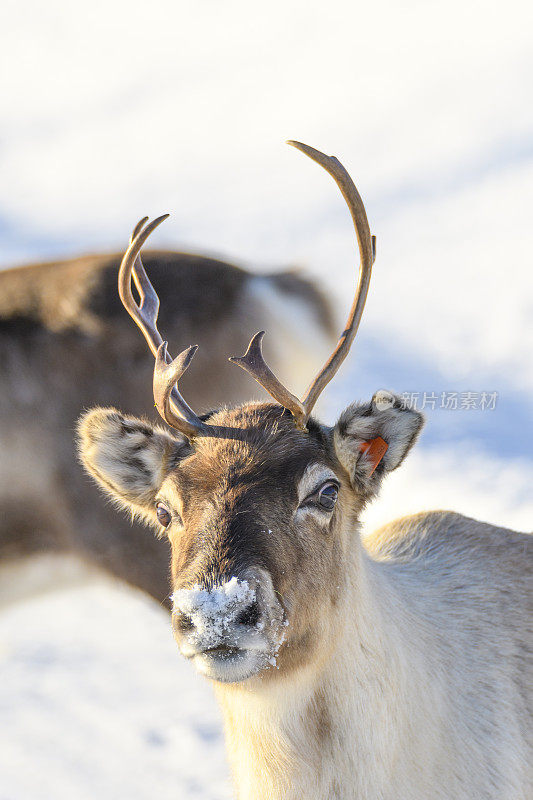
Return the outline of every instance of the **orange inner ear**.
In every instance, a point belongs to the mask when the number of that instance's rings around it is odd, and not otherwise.
[[[372,466],[369,476],[372,475],[384,456],[388,448],[388,444],[380,437],[377,437],[371,440],[363,442],[360,446],[360,451],[367,455]]]

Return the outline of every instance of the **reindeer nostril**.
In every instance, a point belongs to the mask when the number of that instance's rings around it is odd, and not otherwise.
[[[260,611],[258,601],[254,601],[240,613],[236,620],[238,624],[250,626],[254,626],[259,622],[260,616]]]
[[[193,630],[195,627],[191,617],[185,614],[180,613],[178,618],[175,623],[180,632],[185,634]]]

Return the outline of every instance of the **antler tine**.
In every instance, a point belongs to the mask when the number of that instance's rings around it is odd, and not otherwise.
[[[139,221],[132,232],[129,246],[122,260],[119,271],[118,282],[119,295],[124,306],[143,334],[156,360],[154,371],[154,394],[155,404],[161,416],[166,422],[189,438],[204,433],[207,426],[197,416],[184,399],[178,390],[176,383],[188,367],[198,346],[193,346],[184,351],[173,361],[167,351],[167,343],[163,341],[157,327],[157,323],[160,301],[144,269],[140,255],[141,248],[154,229],[170,215],[166,214],[146,225],[147,217]],[[134,299],[131,286],[132,276],[139,293],[140,301],[138,305]]]
[[[189,408],[177,390],[176,385],[189,366],[198,348],[196,344],[183,351],[177,358],[168,363],[167,342],[163,341],[157,351],[153,379],[153,389],[155,404],[160,415],[169,425],[184,434],[187,438],[191,439],[208,429],[207,425],[200,420],[193,412],[185,414],[183,407]],[[179,416],[174,412],[173,405],[177,406],[184,416]],[[178,405],[176,401],[176,393],[182,402]]]
[[[130,245],[136,237],[140,232],[148,221],[150,217],[145,216],[137,223],[130,237]]]
[[[332,379],[346,357],[355,337],[362,316],[370,282],[372,267],[375,257],[375,238],[371,235],[367,217],[363,202],[350,176],[338,159],[332,156],[328,156],[310,146],[291,140],[287,143],[294,146],[323,167],[335,180],[348,206],[354,225],[360,253],[360,272],[354,299],[345,328],[335,349],[322,369],[317,375],[309,387],[303,401],[307,420],[319,396],[325,387]]]
[[[133,264],[132,275],[140,300],[139,308],[143,313],[146,309],[146,314],[156,322],[158,316],[160,304],[159,298],[145,271],[139,252]],[[148,221],[148,217],[143,217],[137,224],[134,229],[130,238],[130,245],[134,240]]]
[[[350,311],[345,329],[334,351],[309,387],[302,402],[295,397],[274,375],[263,359],[261,347],[264,332],[257,333],[252,339],[244,357],[229,359],[247,371],[276,400],[293,413],[298,428],[305,428],[307,421],[318,398],[325,387],[332,379],[346,357],[356,334],[363,311],[368,291],[372,267],[375,257],[375,238],[371,234],[363,202],[347,171],[335,157],[329,156],[307,145],[291,140],[287,143],[300,150],[323,167],[332,176],[339,187],[351,213],[357,237],[360,254],[360,272],[354,300]]]
[[[129,246],[124,255],[119,269],[118,284],[118,289],[121,301],[136,324],[141,330],[154,357],[162,341],[162,338],[157,328],[157,318],[159,307],[159,300],[155,291],[144,270],[140,256],[141,249],[145,242],[151,234],[169,215],[169,214],[158,217],[143,228],[143,225],[148,218],[144,218],[137,223],[131,237]],[[133,296],[131,285],[132,273],[140,296],[140,304],[137,304]]]
[[[305,409],[299,399],[295,396],[277,379],[264,360],[262,352],[262,341],[266,331],[260,331],[253,336],[243,357],[230,357],[229,361],[238,365],[246,371],[278,402],[292,413],[299,428],[305,427]]]

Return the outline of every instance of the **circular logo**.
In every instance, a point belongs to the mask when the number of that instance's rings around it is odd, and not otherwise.
[[[373,397],[373,401],[377,409],[380,411],[386,410],[393,407],[394,403],[394,395],[386,390],[378,390]]]

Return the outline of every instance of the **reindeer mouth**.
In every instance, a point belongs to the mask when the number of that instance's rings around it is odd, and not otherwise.
[[[261,650],[222,645],[199,651],[191,656],[196,668],[207,677],[220,683],[234,683],[241,682],[258,674],[268,663],[264,653]]]
[[[275,665],[277,653],[283,641],[286,623],[283,616],[283,610],[275,596],[270,576],[266,572],[256,569],[240,578],[234,577],[210,589],[199,586],[177,590],[172,597],[174,606],[172,615],[174,635],[182,654],[193,662],[198,671],[210,679],[225,683],[236,683],[244,681]]]
[[[233,647],[225,645],[220,645],[215,647],[209,648],[203,651],[202,655],[212,657],[218,657],[223,659],[232,657],[244,651],[237,647]]]

